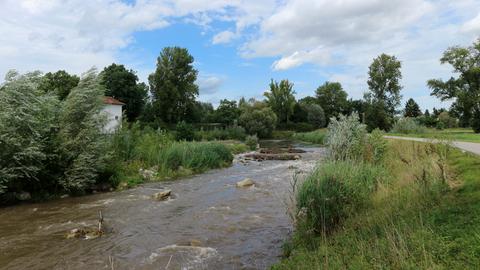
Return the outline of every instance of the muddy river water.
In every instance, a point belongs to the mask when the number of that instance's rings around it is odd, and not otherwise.
[[[310,171],[323,154],[322,148],[306,147],[301,159],[289,161],[240,162],[236,159],[231,167],[212,171],[188,178],[167,182],[151,183],[126,191],[97,194],[82,197],[66,198],[38,204],[29,204],[0,208],[0,269],[212,269],[265,269],[280,259],[282,245],[292,228],[291,222],[286,212],[286,201],[289,195],[290,182],[295,171]],[[102,237],[90,240],[78,239],[65,239],[65,234],[72,229],[87,226],[96,226],[99,210],[103,213],[105,224],[111,231]],[[165,201],[153,201],[151,195],[165,189],[171,189],[174,197]],[[254,187],[237,188],[235,183],[249,177],[257,183]]]

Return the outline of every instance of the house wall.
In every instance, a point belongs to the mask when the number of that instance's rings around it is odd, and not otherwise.
[[[117,128],[121,126],[122,120],[122,105],[116,105],[106,104],[102,111],[103,112],[107,115],[107,117],[108,121],[103,130],[104,133],[113,133]]]

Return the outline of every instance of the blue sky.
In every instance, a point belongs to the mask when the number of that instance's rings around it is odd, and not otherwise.
[[[447,78],[452,75],[449,67],[439,63],[442,52],[451,45],[469,46],[480,34],[480,0],[460,0],[456,1],[438,0],[347,0],[339,1],[317,0],[155,0],[90,0],[1,0],[0,8],[0,74],[5,74],[10,68],[25,72],[33,70],[52,71],[62,69],[79,74],[93,66],[100,69],[113,62],[123,64],[136,71],[143,82],[155,68],[156,57],[164,46],[185,46],[195,58],[195,66],[199,71],[200,99],[217,104],[221,98],[236,99],[242,96],[261,98],[270,80],[288,79],[294,83],[298,98],[314,94],[315,88],[327,81],[339,81],[352,98],[360,98],[367,89],[366,83],[368,67],[374,57],[382,53],[394,54],[402,63],[404,101],[413,96],[423,109],[450,105],[431,97],[425,82],[432,78]]]

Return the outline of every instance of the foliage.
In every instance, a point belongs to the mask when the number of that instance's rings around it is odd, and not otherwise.
[[[270,85],[270,91],[263,94],[267,99],[267,104],[271,107],[273,111],[277,116],[277,120],[282,123],[288,123],[290,118],[293,113],[294,108],[295,104],[295,98],[294,96],[295,92],[293,89],[293,83],[291,83],[287,80],[283,80],[278,83],[272,79]]]
[[[153,106],[156,118],[160,119],[167,123],[176,123],[185,119],[189,108],[194,105],[195,98],[198,94],[198,87],[195,83],[198,72],[193,66],[194,59],[185,48],[173,47],[165,47],[158,57],[156,71],[148,77],[153,100]]]
[[[215,110],[214,115],[214,121],[218,123],[222,123],[228,125],[232,125],[238,118],[240,114],[240,110],[238,109],[237,104],[235,100],[230,101],[226,99],[222,99],[217,109]]]
[[[320,129],[322,130],[319,130],[308,132],[295,133],[293,136],[293,139],[297,140],[321,145],[324,144],[325,139],[326,135],[326,131],[324,129]]]
[[[419,106],[412,97],[407,102],[405,106],[405,110],[404,115],[406,117],[415,117],[413,118],[420,116],[422,113]]]
[[[318,103],[324,111],[327,122],[328,123],[332,117],[337,117],[345,112],[347,108],[347,93],[343,89],[339,82],[326,82],[316,89],[316,96]]]
[[[316,104],[306,105],[307,118],[308,122],[317,128],[321,128],[325,126],[326,122],[325,115],[323,108]]]
[[[457,123],[457,119],[454,118],[450,116],[448,112],[444,111],[445,112],[441,112],[438,116],[438,123],[440,123],[442,124],[444,128],[454,128],[458,126]]]
[[[383,161],[387,153],[387,141],[384,137],[385,133],[379,129],[375,129],[367,136],[366,141],[363,152],[363,160],[369,163],[376,164],[381,164]]]
[[[101,86],[95,69],[91,69],[83,75],[77,87],[72,90],[62,105],[59,121],[60,130],[59,135],[62,151],[62,163],[64,163],[65,169],[64,176],[60,179],[60,183],[64,189],[73,192],[82,192],[90,185],[94,183],[100,171],[104,169],[108,155],[106,146],[105,136],[100,133],[106,122],[106,116],[99,114],[103,106],[102,99],[105,90]]]
[[[8,188],[15,190],[32,190],[46,169],[46,164],[49,160],[54,158],[54,153],[51,148],[51,144],[55,128],[57,127],[58,103],[56,97],[50,94],[42,95],[43,91],[39,91],[37,87],[41,77],[39,72],[28,73],[23,76],[11,71],[0,91],[0,195]]]
[[[474,112],[473,116],[471,120],[471,125],[475,133],[480,133],[480,106],[474,110]]]
[[[306,122],[289,122],[289,123],[284,125],[280,125],[280,128],[297,132],[307,132],[312,131],[316,129],[316,126],[310,123]]]
[[[413,134],[424,133],[426,130],[426,128],[418,123],[414,118],[406,117],[399,119],[394,125],[391,131],[392,133]]]
[[[244,140],[246,136],[246,132],[244,128],[239,126],[232,126],[224,129],[214,128],[216,129],[210,130],[203,130],[197,131],[194,136],[200,140],[212,141],[210,140]]]
[[[143,83],[138,83],[138,78],[133,70],[128,70],[122,65],[112,64],[106,68],[100,73],[101,83],[105,88],[105,95],[114,97],[115,98],[126,104],[123,108],[129,121],[133,121],[139,117],[143,110],[147,97],[147,86]]]
[[[428,81],[428,85],[432,90],[431,95],[435,96],[443,100],[455,99],[454,103],[452,107],[459,114],[461,126],[465,127],[469,125],[472,118],[473,111],[480,103],[480,74],[480,63],[478,60],[480,56],[480,38],[469,47],[462,47],[458,46],[447,49],[440,60],[442,64],[450,64],[453,68],[453,72],[458,74],[457,78],[452,77],[446,81],[439,79],[433,79]]]
[[[278,119],[272,109],[268,107],[261,103],[256,103],[252,105],[246,105],[242,113],[239,118],[239,124],[245,128],[248,134],[252,135],[256,135],[260,138],[265,138],[271,136],[273,130]]]
[[[393,116],[388,113],[388,110],[384,101],[378,100],[370,100],[372,99],[366,101],[366,109],[364,118],[364,122],[367,126],[367,129],[370,131],[377,128],[386,131],[390,130],[394,121]]]
[[[45,74],[42,78],[38,87],[39,90],[45,93],[49,93],[50,92],[55,94],[60,100],[64,100],[68,95],[73,88],[77,86],[80,80],[79,76],[68,74],[65,70],[60,70],[54,73],[49,72]]]
[[[312,232],[315,234],[328,234],[338,227],[346,218],[353,215],[368,204],[368,200],[371,193],[375,190],[378,179],[380,175],[379,170],[373,166],[361,163],[356,164],[350,161],[338,161],[334,162],[328,162],[317,167],[306,179],[299,188],[297,195],[297,206],[299,210],[304,217],[300,219],[299,226],[309,228],[308,232]]]
[[[177,123],[176,127],[175,131],[176,130],[175,136],[177,141],[185,140],[188,141],[193,141],[195,137],[195,134],[193,125],[190,124],[185,122],[186,121],[181,121]]]
[[[250,135],[245,138],[245,143],[249,148],[251,150],[256,150],[258,145],[258,137],[255,135]]]
[[[340,115],[339,120],[332,118],[330,123],[325,141],[329,149],[329,158],[334,161],[357,160],[361,160],[363,153],[363,149],[365,142],[367,131],[365,125],[360,123],[357,113],[347,116]]]

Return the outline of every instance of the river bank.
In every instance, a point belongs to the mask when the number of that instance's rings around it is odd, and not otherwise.
[[[292,228],[291,222],[285,211],[285,202],[288,198],[292,176],[295,172],[301,173],[309,171],[323,154],[322,148],[308,147],[299,160],[277,161],[273,160],[240,162],[235,158],[231,167],[211,171],[181,180],[149,183],[124,191],[69,198],[38,204],[21,205],[0,209],[0,269],[96,269],[111,268],[112,263],[115,269],[162,269],[168,265],[170,269],[218,269],[231,268],[264,269],[279,260],[282,253],[281,246]],[[92,240],[74,239],[65,239],[65,233],[80,226],[95,226],[99,210],[103,213],[105,224],[112,232]],[[150,197],[155,193],[167,189],[172,190],[173,197],[165,201],[155,201]],[[235,183],[249,177],[256,183],[254,187],[237,188]]]

